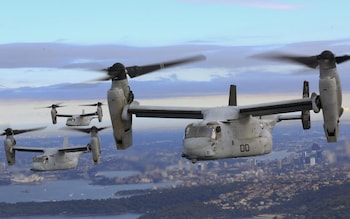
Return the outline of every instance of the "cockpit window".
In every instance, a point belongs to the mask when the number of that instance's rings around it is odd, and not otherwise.
[[[205,137],[216,139],[216,131],[221,129],[219,128],[218,130],[218,126],[206,125],[198,126],[191,125],[187,126],[185,133],[185,138]]]
[[[33,158],[33,162],[37,162],[46,163],[48,161],[48,157],[46,156],[38,156]]]

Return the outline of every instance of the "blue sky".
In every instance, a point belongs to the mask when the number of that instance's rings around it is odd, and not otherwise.
[[[317,91],[318,81],[317,72],[289,64],[264,61],[251,58],[252,55],[272,51],[286,52],[308,55],[315,55],[326,49],[331,49],[336,55],[350,54],[350,34],[348,10],[350,3],[346,0],[334,2],[321,1],[243,0],[166,0],[138,1],[134,0],[122,1],[84,1],[76,0],[46,1],[42,0],[30,1],[2,1],[0,17],[0,27],[2,31],[0,39],[0,71],[2,78],[0,91],[2,116],[0,120],[9,123],[16,123],[13,114],[20,115],[17,122],[30,123],[34,120],[41,124],[44,112],[37,113],[38,117],[28,118],[34,105],[73,101],[85,103],[100,100],[106,102],[106,92],[110,85],[109,82],[91,82],[94,78],[99,78],[101,73],[90,70],[107,67],[117,61],[129,65],[142,65],[200,54],[205,54],[208,60],[158,72],[129,81],[137,98],[151,98],[220,95],[227,94],[230,83],[238,84],[238,92],[246,94],[263,93],[275,94],[284,93],[300,93],[303,79],[310,80],[312,91]],[[350,87],[346,86],[350,76],[346,74],[341,74],[344,92],[350,91]],[[338,67],[341,72],[349,71],[350,62]],[[82,111],[76,108],[68,110]]]
[[[301,41],[330,40],[346,38],[349,33],[347,26],[347,10],[350,3],[344,0],[333,3],[322,1],[308,1],[296,0],[292,1],[270,0],[157,0],[148,1],[142,0],[115,1],[111,0],[95,1],[68,0],[58,1],[47,1],[43,0],[29,1],[14,0],[14,1],[2,1],[1,20],[2,35],[0,43],[35,42],[56,42],[78,44],[117,44],[133,46],[164,46],[196,42],[201,43],[228,45],[255,45],[297,42]]]

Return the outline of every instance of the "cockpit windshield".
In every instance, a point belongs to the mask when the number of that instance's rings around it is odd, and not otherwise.
[[[214,139],[216,139],[216,130],[220,130],[219,126],[207,125],[188,125],[185,132],[185,138],[191,138],[202,137],[206,137]]]
[[[33,158],[33,162],[37,162],[46,163],[48,161],[48,157],[46,156],[38,156]]]

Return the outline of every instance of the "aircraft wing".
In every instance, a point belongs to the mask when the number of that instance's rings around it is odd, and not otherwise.
[[[15,146],[14,145],[13,150],[17,151],[26,152],[42,152],[42,153],[44,152],[44,148],[39,148],[27,147],[23,147]]]
[[[82,114],[78,116],[82,116],[81,117],[93,116],[97,115],[97,113],[90,113],[86,114]]]
[[[65,114],[58,114],[55,116],[60,117],[73,117],[73,115]]]
[[[62,114],[58,114],[55,116],[60,117],[79,117],[94,116],[98,114],[96,113],[89,113],[87,114],[82,114],[76,115]]]
[[[83,152],[88,151],[88,150],[87,146],[84,146],[80,147],[67,147],[58,149],[58,152]]]
[[[301,98],[299,99],[295,99],[283,101],[274,102],[258,104],[243,106],[231,107],[227,110],[217,111],[211,110],[211,108],[189,107],[176,107],[154,106],[144,106],[140,105],[136,102],[126,106],[123,113],[133,114],[139,117],[169,118],[186,119],[202,119],[206,117],[210,116],[214,118],[225,118],[227,119],[235,117],[234,114],[218,115],[219,114],[224,114],[228,112],[238,110],[239,114],[256,116],[260,116],[293,112],[295,112],[312,109],[312,98]],[[209,115],[208,112],[211,112],[216,115]]]
[[[203,108],[183,107],[175,107],[153,106],[142,106],[135,102],[129,105],[126,107],[127,113],[136,115],[138,117],[143,117],[164,118],[168,118],[189,119],[203,119]]]
[[[310,98],[302,98],[300,99],[296,99],[284,101],[275,102],[259,104],[243,106],[239,106],[239,110],[240,114],[243,114],[255,116],[261,116],[275,114],[294,112],[306,110],[311,110],[312,108],[312,99]]]

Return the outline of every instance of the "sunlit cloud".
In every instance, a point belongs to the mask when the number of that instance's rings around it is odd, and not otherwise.
[[[184,81],[203,82],[207,82],[219,77],[228,77],[230,76],[229,71],[230,73],[230,70],[226,68],[188,68],[178,69],[179,68],[172,70],[172,69],[160,71],[161,72],[157,72],[140,77],[132,79],[132,80],[139,81],[166,80],[175,81]]]

